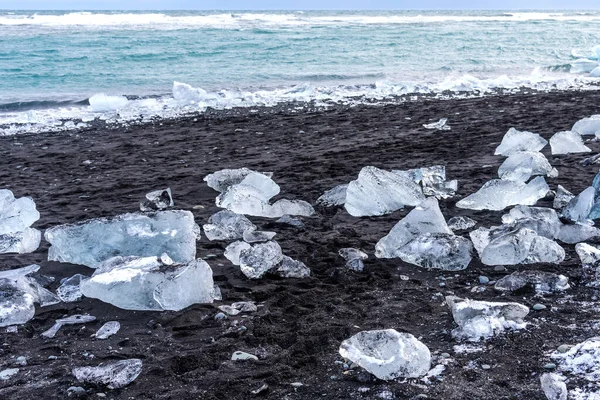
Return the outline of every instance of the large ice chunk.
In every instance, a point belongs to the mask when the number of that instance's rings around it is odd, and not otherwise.
[[[557,238],[559,234],[562,224],[555,210],[553,209],[541,207],[533,207],[518,205],[511,209],[509,213],[502,216],[502,220],[503,224],[509,224],[513,227],[528,228],[536,232],[537,234],[545,237],[551,239]]]
[[[145,199],[140,204],[140,210],[144,212],[151,211],[159,210],[163,210],[174,206],[174,202],[172,197],[171,188],[166,189],[158,190],[146,194]]]
[[[362,331],[342,342],[339,351],[341,356],[357,364],[380,379],[385,380],[392,380],[398,378],[415,378],[423,376],[429,371],[431,364],[431,355],[428,347],[409,333],[398,332],[392,329],[380,330]]]
[[[351,182],[347,189],[345,208],[352,216],[374,216],[387,214],[402,208],[406,205],[415,206],[422,202],[425,198],[421,188],[418,184],[404,176],[391,172],[382,170],[371,166],[363,167],[359,174],[358,179]]]
[[[460,208],[478,210],[491,210],[498,211],[510,206],[519,204],[526,205],[533,205],[548,193],[549,188],[543,177],[536,177],[528,183],[497,179],[491,180],[487,182],[475,193],[457,202],[456,206]]]
[[[215,172],[206,176],[204,179],[208,186],[219,192],[223,192],[231,186],[238,184],[243,181],[246,176],[257,172],[246,168],[242,168],[238,169],[226,169]],[[267,178],[271,178],[272,173],[265,172],[260,174],[264,174]]]
[[[472,341],[478,341],[482,338],[487,339],[508,329],[523,329],[526,325],[523,321],[524,317],[529,313],[529,308],[518,303],[508,303],[479,301],[467,299],[462,299],[455,296],[447,296],[446,301],[451,310],[454,320],[459,327],[452,332],[455,337]]]
[[[567,400],[568,391],[566,384],[563,377],[555,373],[545,373],[540,376],[540,383],[543,391],[545,395],[548,400]]]
[[[77,367],[72,370],[73,374],[78,381],[85,383],[105,386],[109,389],[118,389],[126,386],[132,382],[138,377],[142,370],[142,361],[139,359],[125,359],[127,360],[111,361],[103,363],[95,367]]]
[[[549,143],[538,134],[525,131],[519,131],[514,128],[510,128],[504,136],[500,145],[495,149],[495,155],[509,156],[515,152],[528,151],[532,151],[536,152],[539,151]]]
[[[200,234],[200,230],[191,212],[179,210],[170,210],[145,214],[139,213],[125,214],[110,218],[93,219],[79,223],[56,226],[49,229],[45,232],[45,239],[53,245],[49,248],[48,256],[49,260],[85,265],[94,268],[98,267],[103,261],[116,256],[137,256],[141,257],[156,256],[166,253],[176,262],[183,263],[194,260],[196,252],[196,241]]]
[[[558,185],[553,202],[553,208],[561,210],[575,197],[573,194],[560,185]]]
[[[29,227],[41,217],[33,200],[28,197],[23,197],[16,199],[11,191],[3,188],[0,192],[0,253],[27,253],[35,251],[39,246],[41,239],[41,233],[37,230]]]
[[[241,239],[245,230],[252,229],[256,229],[256,226],[247,218],[243,215],[237,214],[228,210],[223,210],[211,216],[208,221],[208,224],[203,225],[203,229],[206,236],[210,241],[219,240],[234,240]]]
[[[569,289],[568,278],[563,275],[559,275],[549,272],[528,270],[526,271],[516,271],[499,279],[494,286],[495,289],[501,291],[511,291],[509,292],[520,290],[526,287],[531,287],[538,293],[548,293],[562,291]]]
[[[553,155],[576,153],[591,152],[592,150],[586,146],[584,144],[580,134],[576,132],[570,131],[561,131],[563,132],[558,132],[551,137],[549,143],[550,141],[551,150]]]
[[[562,212],[563,217],[575,222],[583,222],[587,221],[594,205],[596,190],[594,187],[590,186],[583,191],[578,195],[571,199]]]
[[[346,195],[348,184],[341,184],[327,191],[315,201],[319,205],[326,207],[330,207],[344,205],[346,201]]]
[[[584,118],[576,122],[572,127],[571,131],[579,133],[581,135],[594,135],[600,131],[600,115],[593,115],[588,118]]]
[[[498,175],[501,179],[522,182],[528,181],[532,176],[539,175],[554,177],[558,176],[558,171],[552,167],[546,158],[542,153],[535,151],[523,151],[521,152],[515,152],[511,153],[498,169]]]
[[[256,244],[247,249],[242,249],[239,256],[240,268],[242,272],[249,278],[253,279],[257,279],[263,276],[268,271],[272,269],[283,260],[283,255],[282,250],[278,243],[274,241],[270,241],[265,243]]]
[[[471,254],[473,249],[471,242],[467,239],[463,237],[445,233],[426,233],[418,236],[397,250],[396,255],[404,261],[422,267],[452,271],[463,270],[468,266],[472,258]]]
[[[135,310],[170,310],[177,311],[197,303],[212,303],[214,299],[214,286],[212,270],[206,262],[199,259],[183,264],[175,264],[164,254],[160,259],[156,257],[118,257],[108,260],[97,269],[90,279],[81,283],[81,292],[87,297],[96,298],[124,309]]]

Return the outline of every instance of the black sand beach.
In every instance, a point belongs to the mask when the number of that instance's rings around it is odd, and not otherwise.
[[[409,209],[381,217],[354,218],[342,208],[318,209],[317,217],[305,219],[305,231],[259,218],[250,218],[262,229],[275,231],[285,254],[304,262],[313,271],[309,280],[285,279],[271,276],[251,282],[222,255],[225,243],[211,242],[204,237],[197,244],[197,257],[207,258],[223,294],[223,302],[194,306],[179,312],[137,312],[122,310],[93,299],[37,309],[35,318],[14,333],[1,332],[0,369],[12,367],[18,355],[28,360],[15,379],[0,382],[0,399],[66,399],[69,386],[81,386],[70,373],[74,366],[95,365],[106,360],[142,358],[144,371],[130,386],[117,390],[85,386],[88,398],[127,399],[415,399],[506,399],[543,400],[538,377],[550,360],[547,354],[562,344],[575,344],[598,334],[600,319],[593,304],[597,292],[579,284],[583,273],[573,246],[564,245],[568,258],[560,265],[513,266],[503,273],[474,259],[468,269],[459,272],[427,271],[396,259],[384,260],[373,257],[374,246]],[[370,165],[386,169],[404,169],[441,164],[446,166],[448,179],[459,179],[458,197],[439,202],[446,218],[466,214],[484,226],[499,225],[502,212],[471,211],[454,208],[455,201],[475,191],[496,175],[503,158],[492,154],[509,127],[540,133],[545,138],[600,110],[600,91],[525,94],[450,101],[424,100],[396,105],[343,107],[314,112],[284,109],[218,112],[128,129],[93,129],[72,134],[35,134],[0,138],[0,187],[12,189],[16,196],[32,196],[42,216],[36,228],[137,211],[141,197],[152,190],[171,186],[177,208],[193,211],[199,225],[219,210],[214,204],[216,193],[201,180],[207,174],[225,168],[245,167],[274,173],[273,179],[283,188],[280,197],[304,199],[312,203],[327,189],[354,179],[362,167]],[[345,370],[337,350],[341,342],[360,330],[388,328],[415,334],[432,350],[434,366],[448,353],[447,365],[439,379],[381,382],[359,369]],[[517,301],[530,307],[536,303],[546,304],[546,310],[530,312],[526,330],[501,335],[485,343],[483,352],[456,353],[450,332],[455,326],[443,296],[450,294],[482,300]],[[489,285],[482,293],[472,293],[482,274],[493,280],[513,271],[526,269],[558,272],[569,277],[573,288],[562,294],[535,298],[531,291],[502,296]],[[549,146],[542,151],[559,171],[559,178],[547,179],[552,190],[560,183],[575,194],[588,187],[599,168],[578,164],[586,155],[551,156]],[[93,274],[89,268],[46,261],[48,245],[45,241],[35,253],[26,255],[0,255],[1,270],[39,263],[42,274],[56,278],[50,289],[55,290],[60,280],[76,273]],[[370,254],[364,273],[349,272],[336,252],[343,247],[359,247]],[[53,340],[39,337],[58,317],[86,313],[96,316],[97,322],[64,327]],[[256,301],[260,306],[257,312],[216,322],[217,306],[242,300]],[[118,334],[103,342],[90,337],[104,322],[117,319],[122,327]],[[421,126],[447,116],[452,131],[430,131]],[[259,361],[229,361],[237,349],[258,355]],[[254,396],[251,392],[266,384],[269,388]],[[595,153],[600,151],[600,143],[588,143]],[[537,205],[552,206],[548,198]]]

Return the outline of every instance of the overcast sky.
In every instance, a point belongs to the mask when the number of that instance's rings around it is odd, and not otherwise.
[[[277,10],[370,9],[481,9],[600,9],[600,0],[251,0],[119,0],[0,0],[0,9],[55,10],[59,9],[70,10],[125,10],[223,10]]]

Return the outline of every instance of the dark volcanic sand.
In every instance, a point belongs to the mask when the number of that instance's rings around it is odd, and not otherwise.
[[[224,302],[193,306],[181,312],[128,312],[92,299],[38,309],[35,318],[13,334],[1,332],[0,369],[12,367],[17,356],[27,356],[28,362],[14,378],[0,382],[0,399],[65,399],[67,387],[80,385],[69,372],[73,366],[95,365],[104,360],[142,358],[143,372],[128,388],[113,390],[85,386],[91,399],[100,391],[112,399],[242,399],[259,397],[273,399],[372,399],[389,390],[397,399],[410,399],[424,393],[431,399],[544,399],[538,382],[549,352],[564,343],[575,344],[598,333],[595,309],[578,302],[591,301],[595,291],[581,286],[581,267],[572,246],[566,246],[567,258],[562,265],[509,266],[509,270],[536,269],[567,274],[575,287],[563,294],[535,298],[530,292],[501,296],[489,286],[482,294],[470,292],[481,274],[496,279],[506,274],[473,260],[469,268],[456,274],[424,270],[397,260],[378,260],[372,255],[375,244],[408,210],[374,218],[355,218],[341,209],[319,209],[317,217],[305,219],[306,231],[252,217],[260,228],[278,231],[276,238],[288,256],[304,261],[313,271],[310,280],[282,279],[272,276],[250,282],[222,256],[225,243],[198,241],[198,257],[217,255],[208,261],[223,292]],[[500,223],[501,212],[474,212],[454,208],[455,200],[471,193],[495,176],[502,159],[492,153],[509,127],[538,132],[548,139],[555,131],[568,130],[577,119],[599,112],[600,92],[565,92],[552,94],[527,94],[452,101],[425,100],[393,106],[364,106],[316,112],[215,113],[151,126],[114,130],[94,129],[76,134],[39,134],[0,138],[1,163],[0,187],[12,189],[17,196],[32,195],[42,216],[36,227],[42,229],[59,224],[135,211],[143,195],[154,188],[172,187],[177,207],[193,211],[199,225],[215,212],[215,192],[201,180],[206,174],[225,168],[245,167],[273,172],[284,197],[315,201],[323,191],[354,179],[363,166],[372,165],[387,169],[403,169],[440,164],[446,164],[448,179],[459,179],[459,197],[440,202],[445,216],[468,215],[486,226]],[[452,358],[439,380],[427,384],[418,380],[383,382],[358,369],[345,373],[337,350],[341,342],[360,330],[390,328],[415,334],[432,350],[434,366],[444,351]],[[547,304],[547,310],[529,313],[527,330],[498,336],[486,343],[483,353],[455,354],[450,331],[456,327],[442,296],[450,294],[484,300],[513,300],[531,306],[537,302]],[[589,155],[550,156],[549,145],[543,150],[561,175],[548,181],[553,190],[559,183],[576,194],[589,185],[598,167],[581,167],[578,162]],[[91,275],[92,269],[46,261],[48,244],[44,242],[39,250],[30,255],[0,255],[2,270],[39,262],[43,274],[55,277],[54,290],[62,278],[78,273]],[[54,339],[42,339],[39,334],[50,327],[56,318],[86,312],[99,318],[91,324],[64,327]],[[216,321],[217,305],[250,299],[262,305],[255,314]],[[364,274],[347,271],[337,249],[353,246],[371,253]],[[89,337],[108,320],[120,321],[122,328],[117,335],[103,342]],[[448,116],[451,132],[428,131],[421,125]],[[236,362],[228,361],[236,349],[259,355],[260,362]],[[267,383],[269,390],[256,396],[249,393]],[[551,206],[551,200],[541,200],[538,205]],[[441,289],[439,276],[449,277]],[[592,150],[600,151],[600,144],[590,143]],[[292,382],[301,382],[304,386],[294,389]],[[572,379],[570,388],[581,383]]]

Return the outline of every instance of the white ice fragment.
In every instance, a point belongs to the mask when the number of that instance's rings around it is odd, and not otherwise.
[[[92,111],[95,112],[105,112],[112,111],[123,108],[129,104],[129,100],[123,96],[109,96],[103,93],[102,93],[91,96],[88,100]]]
[[[477,225],[477,221],[465,216],[456,216],[451,218],[448,221],[448,226],[451,230],[455,231],[456,230],[466,230],[471,228]]]
[[[35,251],[39,246],[41,238],[41,233],[37,230],[29,227],[41,217],[33,200],[28,197],[23,197],[16,199],[11,191],[6,189],[0,189],[0,253],[29,253]]]
[[[215,172],[206,176],[204,179],[208,186],[219,192],[223,192],[232,186],[240,183],[249,175],[258,172],[245,168],[241,168],[239,169],[226,169]],[[259,174],[265,175],[267,178],[271,178],[272,174],[273,173],[263,172]]]
[[[73,302],[77,301],[82,298],[82,294],[80,289],[80,285],[82,281],[89,279],[88,277],[80,274],[76,274],[76,275],[64,280],[61,284],[56,291],[57,296],[64,302]]]
[[[595,266],[600,260],[600,250],[595,246],[590,245],[586,243],[579,243],[574,247],[580,259],[582,264],[593,265]]]
[[[458,188],[458,180],[446,181],[446,175],[445,166],[437,165],[435,166],[427,167],[423,167],[416,170],[411,170],[407,171],[412,175],[413,180],[419,180],[423,189],[424,196],[433,196],[439,199],[446,199],[454,196]],[[400,173],[402,171],[393,171],[396,173]]]
[[[346,201],[346,195],[348,184],[341,184],[327,191],[317,199],[316,204],[326,207],[331,207],[344,205]]]
[[[515,152],[528,151],[532,151],[536,152],[539,151],[549,143],[538,134],[525,131],[519,131],[514,128],[510,128],[508,132],[504,136],[500,145],[496,149],[494,154],[497,155],[509,156]]]
[[[244,360],[253,360],[257,361],[258,357],[254,355],[244,352],[241,351],[237,351],[232,354],[231,360],[233,361]]]
[[[166,253],[176,262],[182,263],[194,260],[196,252],[196,241],[200,234],[200,230],[191,212],[180,210],[168,210],[151,213],[137,213],[125,214],[110,218],[102,218],[89,220],[74,224],[60,225],[46,230],[45,237],[51,244],[48,254],[49,260],[85,265],[96,269],[103,261],[116,256],[137,256],[141,257],[156,256]]]
[[[558,177],[558,171],[552,167],[546,158],[542,153],[535,151],[523,151],[521,152],[515,152],[511,153],[498,169],[498,175],[501,179],[522,182],[526,182],[533,176],[538,175],[542,175],[550,177]]]
[[[576,122],[572,127],[571,131],[579,133],[581,135],[594,135],[600,131],[600,114],[598,115],[593,115],[588,118],[584,118]]]
[[[267,272],[272,269],[283,260],[283,254],[281,248],[277,242],[273,241],[253,245],[250,249],[244,249],[240,252],[239,259],[241,272],[251,279],[257,279],[263,276]]]
[[[526,271],[517,271],[498,279],[494,287],[496,290],[503,291],[516,291],[528,286],[532,287],[537,293],[547,293],[563,291],[569,289],[568,278],[563,275],[559,275],[549,272],[528,270]]]
[[[551,150],[553,155],[576,153],[592,152],[592,150],[586,146],[584,144],[580,134],[576,132],[570,131],[561,131],[563,132],[558,132],[551,137],[549,141],[550,142]]]
[[[440,120],[434,123],[424,124],[423,125],[424,128],[428,129],[447,130],[451,130],[451,128],[447,123],[447,118],[441,118]]]
[[[309,216],[313,215],[315,211],[309,203],[301,200],[291,200],[283,199],[279,200],[272,205],[268,203],[270,197],[265,196],[265,193],[253,186],[241,184],[237,184],[230,187],[216,198],[216,206],[241,214],[257,216],[269,218],[279,218],[285,215],[294,215]]]
[[[251,249],[252,247],[251,245],[243,241],[237,241],[232,243],[227,246],[224,252],[224,256],[235,265],[240,265],[240,255],[242,251],[247,249]]]
[[[252,229],[256,229],[256,226],[247,218],[244,215],[238,214],[228,210],[223,210],[211,216],[208,221],[208,224],[203,225],[203,229],[206,236],[210,241],[219,240],[234,240],[241,239],[245,230]]]
[[[402,208],[406,205],[411,206],[415,206],[422,202],[425,198],[421,189],[417,183],[399,174],[379,169],[371,166],[363,167],[357,179],[349,183],[347,190],[345,206],[346,210],[353,216],[374,216],[388,214]]]
[[[553,202],[553,208],[558,210],[562,210],[575,196],[570,192],[560,185],[558,185]]]
[[[284,215],[311,216],[315,214],[315,210],[308,202],[301,200],[297,200],[281,199],[272,204],[271,209],[269,215],[264,216],[274,218],[279,218]]]
[[[120,329],[120,323],[117,321],[110,321],[105,323],[102,327],[98,329],[94,336],[97,339],[103,339],[101,340],[107,339],[112,336],[116,334]]]
[[[600,229],[586,224],[580,223],[574,224],[565,224],[561,225],[560,230],[556,238],[564,243],[570,244],[574,244],[596,238],[600,237]]]
[[[0,372],[0,380],[6,381],[7,380],[8,380],[14,376],[19,372],[19,368],[9,368],[1,371]]]
[[[140,210],[143,212],[154,211],[159,210],[163,210],[174,206],[174,202],[172,197],[171,188],[153,191],[145,195],[145,200],[140,203]]]
[[[0,234],[0,254],[9,253],[15,253],[24,254],[34,252],[38,248],[41,241],[41,233],[39,230],[32,228],[25,228],[23,231],[10,233]]]
[[[132,382],[138,377],[142,370],[142,361],[139,359],[125,359],[127,360],[111,361],[100,364],[96,367],[77,367],[72,370],[73,374],[78,381],[85,383],[105,386],[109,389],[118,389],[126,386]]]
[[[533,205],[548,193],[549,188],[543,177],[536,177],[528,183],[519,182],[497,179],[491,180],[487,182],[475,193],[457,202],[456,206],[460,208],[478,210],[490,210],[497,211],[502,210],[512,205],[522,204],[523,205]]]
[[[352,248],[343,248],[338,251],[340,256],[346,260],[346,267],[351,270],[359,272],[363,272],[364,267],[363,259],[364,260],[368,258],[367,254],[358,249]]]
[[[502,215],[502,222],[507,225],[511,225],[511,228],[528,228],[534,231],[539,235],[550,239],[554,239],[558,237],[562,224],[557,213],[554,209],[542,207],[533,207],[522,205],[517,205],[508,212],[510,213]]]
[[[569,373],[577,377],[594,383],[600,381],[600,337],[592,337],[574,346],[568,351],[564,353],[555,352],[551,357],[557,361],[558,367],[560,371]]]
[[[385,380],[392,380],[398,378],[415,378],[423,376],[428,372],[431,366],[431,355],[427,346],[410,334],[401,332],[391,329],[382,330],[362,331],[342,342],[339,351],[341,356],[357,364],[380,379]]]
[[[49,329],[41,334],[43,336],[47,338],[53,338],[61,327],[65,325],[84,324],[88,322],[96,321],[96,317],[89,315],[74,315],[68,317],[56,320],[55,324]]]
[[[566,384],[563,377],[555,373],[545,373],[540,376],[540,383],[543,391],[545,395],[548,400],[567,400],[568,391]]]
[[[563,217],[575,222],[584,222],[588,220],[590,212],[591,212],[595,202],[596,190],[592,185],[584,190],[578,195],[571,199],[565,207],[562,212]]]
[[[284,255],[282,260],[277,266],[277,272],[281,277],[286,278],[308,278],[310,275],[310,270],[303,262],[295,260],[289,257]]]
[[[445,233],[425,233],[418,236],[397,250],[395,254],[404,261],[419,266],[430,269],[438,269],[452,271],[463,270],[468,266],[472,258],[471,254],[473,249],[471,242],[467,239],[463,237]]]
[[[446,301],[451,310],[454,320],[459,327],[452,332],[456,338],[463,339],[470,341],[478,341],[482,338],[487,339],[502,332],[507,329],[523,329],[527,325],[523,322],[523,318],[529,313],[529,308],[518,303],[509,303],[478,301],[467,299],[462,299],[455,296],[447,296]]]
[[[243,233],[243,238],[245,242],[249,243],[253,243],[270,241],[276,234],[276,232],[264,231],[257,231],[256,228],[248,228]]]

